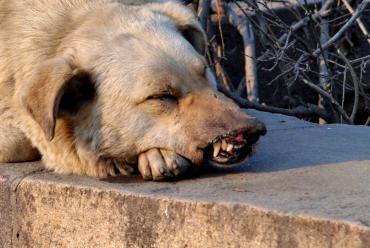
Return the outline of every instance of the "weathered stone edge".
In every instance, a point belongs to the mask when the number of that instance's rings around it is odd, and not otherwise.
[[[111,189],[104,189],[81,185],[74,185],[66,183],[61,184],[50,181],[41,181],[31,175],[24,178],[19,185],[17,190],[12,192],[16,197],[16,205],[12,206],[14,215],[12,244],[16,247],[46,247],[51,245],[58,247],[257,247],[370,247],[370,228],[360,226],[344,221],[336,221],[309,216],[284,214],[274,211],[243,204],[223,203],[217,203],[160,197],[154,197]],[[50,242],[51,235],[59,238]],[[86,228],[85,231],[78,228]],[[101,234],[109,230],[105,235]]]

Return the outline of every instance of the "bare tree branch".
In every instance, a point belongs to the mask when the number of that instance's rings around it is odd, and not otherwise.
[[[248,99],[251,101],[259,102],[257,76],[257,68],[255,59],[256,55],[255,39],[252,26],[248,20],[240,18],[234,11],[230,5],[226,5],[225,8],[225,13],[228,18],[230,23],[235,27],[236,27],[243,39],[244,48],[245,70],[246,88]]]
[[[370,44],[370,35],[361,19],[359,18],[357,18],[356,21],[360,29],[367,38],[368,43]],[[353,15],[354,13],[354,11],[352,7],[347,0],[341,0],[349,12]]]
[[[207,21],[209,17],[209,13],[210,9],[211,0],[199,0],[198,10],[198,14],[199,20],[201,24],[205,31],[207,28]]]
[[[338,48],[338,53],[347,66],[348,69],[351,75],[354,86],[355,98],[353,106],[352,111],[350,118],[352,123],[353,123],[357,112],[359,101],[359,88],[360,82],[356,73],[349,61],[343,53]]]
[[[346,24],[341,27],[340,30],[337,31],[335,35],[332,36],[326,43],[322,45],[322,49],[324,50],[328,48],[328,47],[332,45],[342,36],[344,32],[350,28],[357,19],[363,12],[368,4],[369,4],[370,0],[363,0],[363,2],[361,3],[353,14],[351,18],[346,22]],[[320,49],[319,48],[315,50],[312,55],[316,57],[321,53]]]
[[[302,78],[303,82],[311,88],[313,89],[321,95],[329,100],[331,100],[330,101],[342,115],[344,117],[345,121],[351,124],[353,124],[353,122],[350,117],[349,117],[345,111],[337,101],[329,94],[324,90],[318,86],[313,83],[309,81],[304,78]]]
[[[328,122],[332,122],[332,119],[328,113],[323,109],[311,104],[307,104],[307,106],[299,106],[293,109],[287,109],[270,106],[266,106],[258,103],[252,102],[235,95],[226,89],[222,86],[218,89],[227,96],[235,101],[240,107],[253,109],[266,112],[282,114],[296,117],[300,118],[315,117],[319,117],[324,119]]]
[[[365,10],[370,0],[359,1],[357,8],[353,11],[350,0],[323,0],[318,2],[314,0],[303,0],[304,4],[295,0],[289,0],[277,3],[266,0],[245,0],[241,1],[211,0],[194,0],[194,6],[199,6],[198,10],[199,18],[208,35],[210,48],[207,54],[209,61],[217,76],[219,90],[236,101],[241,106],[269,112],[284,114],[322,123],[327,122],[345,123],[354,124],[355,120],[364,124],[364,118],[370,115],[370,97],[367,92],[370,88],[370,84],[362,80],[370,63],[370,55],[359,55],[357,40],[359,35],[364,35],[365,39],[369,44],[370,37],[361,17],[365,16]],[[226,70],[235,60],[232,55],[239,46],[233,49],[228,36],[230,31],[224,33],[224,25],[233,25],[243,39],[245,66],[243,79],[239,83],[230,81],[227,73],[234,73],[235,67],[230,72]],[[272,91],[260,95],[270,97],[276,93],[285,99],[281,103],[290,107],[284,108],[269,106],[252,101],[260,96],[257,90],[258,83]],[[289,23],[285,17],[277,14],[275,10],[284,8],[298,20],[294,24]],[[271,76],[264,77],[258,82],[257,77],[257,72],[268,72]],[[356,21],[361,31],[354,34],[351,29]],[[347,75],[351,76],[351,84],[347,82]],[[274,96],[271,104],[277,103]],[[246,91],[248,99],[243,99]],[[270,102],[269,98],[264,100]]]
[[[325,50],[331,46],[342,36],[344,32],[348,30],[362,13],[365,9],[370,0],[364,0],[358,7],[349,20],[324,44],[321,47],[316,49],[313,53],[309,54],[303,54],[298,60],[295,66],[296,78],[298,77],[300,67],[302,63],[306,62],[306,60],[310,57],[316,57],[321,54],[322,51]]]

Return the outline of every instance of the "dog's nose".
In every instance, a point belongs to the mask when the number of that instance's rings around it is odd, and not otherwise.
[[[257,121],[256,130],[256,134],[257,132],[260,136],[264,136],[266,133],[267,132],[265,124],[259,121]]]
[[[248,128],[247,134],[247,138],[248,144],[253,144],[257,142],[260,136],[264,136],[266,133],[267,132],[265,124],[257,120],[256,120],[253,126],[249,129]]]

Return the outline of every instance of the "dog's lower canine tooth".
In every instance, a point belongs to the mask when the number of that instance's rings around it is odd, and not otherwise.
[[[219,142],[215,143],[213,145],[214,150],[213,151],[213,156],[216,157],[217,157],[221,148],[221,143]]]
[[[233,150],[233,145],[232,144],[228,144],[226,151],[229,152]]]
[[[222,147],[221,145],[222,149],[222,150],[226,150],[228,145],[224,139],[222,141]]]

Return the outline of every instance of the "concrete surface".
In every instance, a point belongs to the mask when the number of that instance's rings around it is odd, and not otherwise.
[[[370,128],[339,125],[319,126],[285,116],[249,111],[267,124],[269,134],[261,140],[254,156],[242,167],[224,171],[204,167],[181,181],[171,182],[142,182],[138,176],[110,178],[103,180],[82,177],[60,176],[43,170],[39,163],[13,164],[0,165],[0,247],[285,247],[370,247]]]

